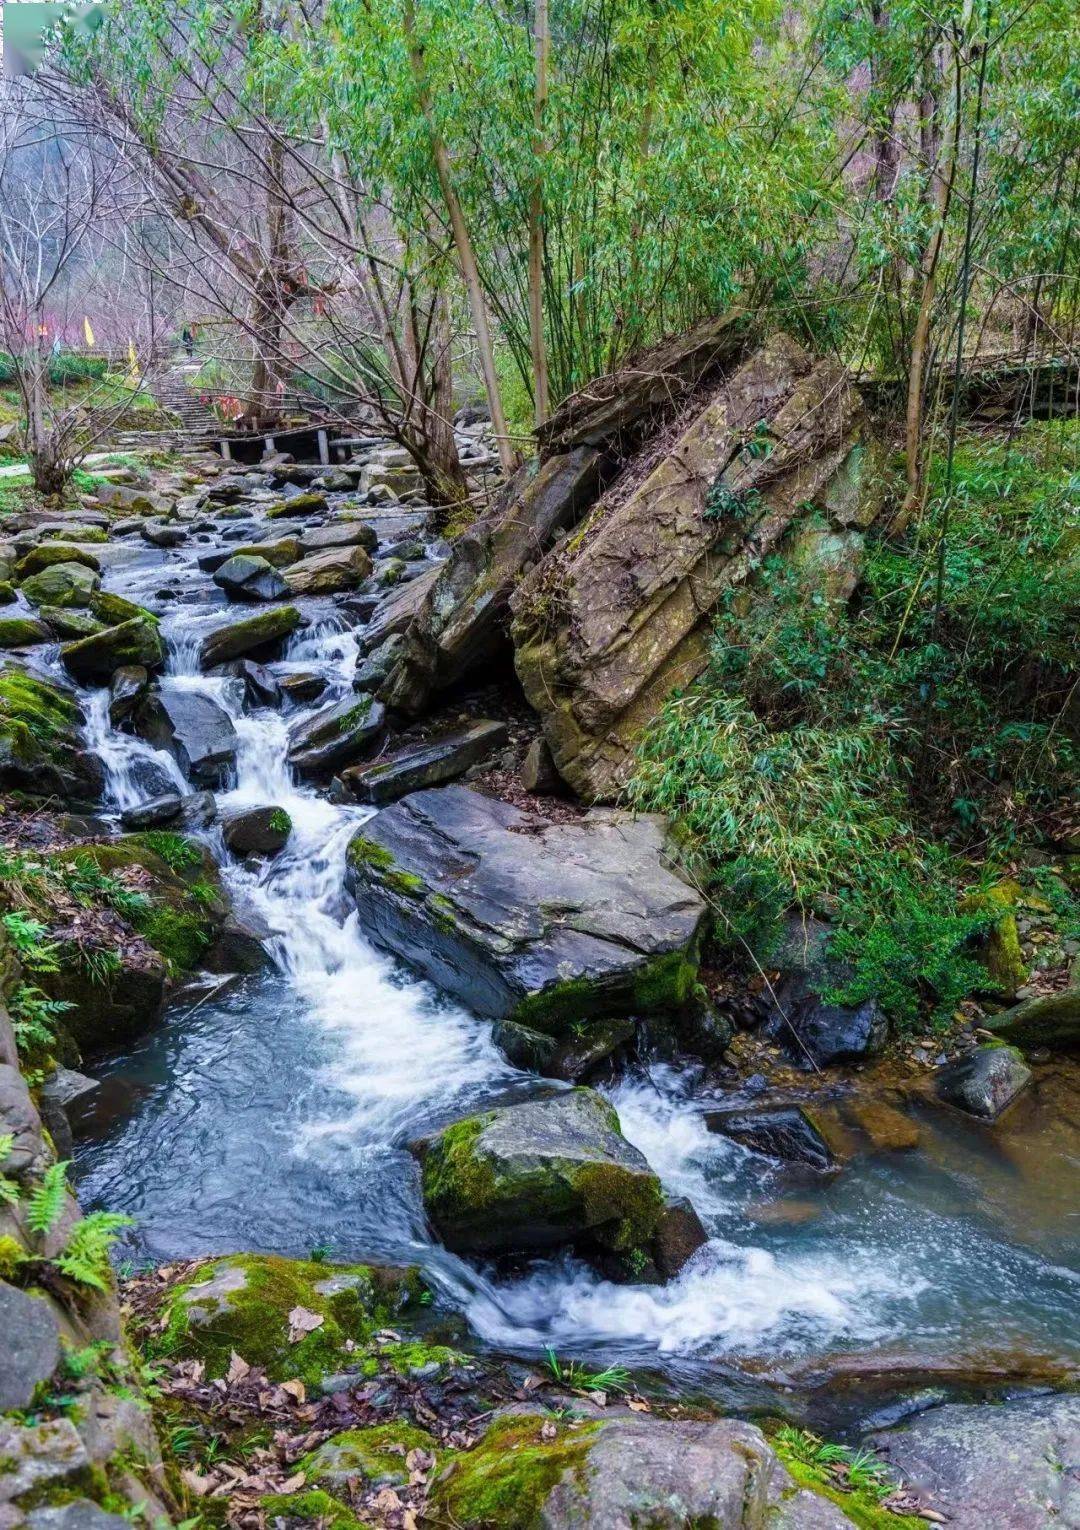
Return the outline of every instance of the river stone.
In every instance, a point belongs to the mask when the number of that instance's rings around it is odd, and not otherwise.
[[[511,599],[515,664],[527,698],[538,714],[560,774],[585,801],[616,800],[627,781],[643,729],[655,718],[672,691],[693,681],[708,661],[715,609],[776,549],[789,525],[829,502],[832,485],[859,446],[862,412],[858,396],[840,362],[815,359],[786,335],[777,335],[721,382],[648,476],[604,514],[561,543],[517,584]],[[766,431],[771,451],[754,454],[742,450],[754,431]]]
[[[279,807],[265,806],[233,812],[222,820],[222,833],[226,846],[235,855],[273,855],[279,852],[288,841],[292,827],[288,813]]]
[[[802,1067],[810,1060],[818,1069],[856,1060],[881,1051],[887,1038],[887,1019],[873,999],[854,1005],[836,1004],[823,997],[832,989],[840,988],[850,976],[850,968],[828,957],[828,948],[833,930],[823,921],[796,915],[788,919],[782,937],[769,962],[780,974],[763,1000],[766,1012],[766,1032]]]
[[[24,595],[33,605],[63,608],[73,607],[78,608],[89,607],[92,595],[101,583],[99,575],[79,562],[54,563],[22,581],[21,589]]]
[[[364,595],[348,599],[347,606],[359,619],[367,621],[367,627],[361,640],[361,649],[366,654],[380,647],[391,637],[405,632],[423,608],[432,585],[440,573],[440,568],[436,567],[378,597]]]
[[[0,1417],[0,1462],[4,1463],[0,1476],[0,1502],[10,1501],[51,1482],[58,1482],[89,1467],[89,1457],[73,1423],[64,1417],[32,1425],[23,1425],[10,1418]]]
[[[296,594],[328,594],[356,588],[372,571],[371,559],[361,546],[331,548],[311,555],[292,565],[285,571],[284,580],[288,590]]]
[[[327,508],[327,501],[325,493],[317,492],[304,492],[288,495],[280,503],[272,504],[266,511],[267,518],[272,520],[287,517],[312,515]]]
[[[27,1530],[130,1530],[131,1521],[122,1515],[108,1512],[90,1500],[78,1498],[59,1507],[34,1509],[27,1514],[25,1522]]]
[[[109,721],[116,728],[133,710],[148,689],[149,681],[148,671],[142,665],[120,666],[110,680]]]
[[[279,687],[281,693],[289,702],[302,703],[315,700],[325,692],[329,683],[327,677],[317,671],[294,671],[280,676]]]
[[[1024,1047],[1045,1047],[1055,1050],[1075,1051],[1080,1049],[1080,987],[1075,985],[1060,991],[1028,999],[999,1014],[984,1018],[981,1024],[1002,1040]]]
[[[11,650],[32,646],[53,641],[53,633],[46,623],[36,618],[25,616],[0,616],[0,649]]]
[[[298,561],[302,555],[301,541],[296,536],[284,536],[272,541],[240,546],[235,549],[231,556],[247,556],[261,558],[270,563],[276,569],[281,569]],[[200,558],[200,567],[205,566]]]
[[[33,547],[20,559],[15,568],[16,577],[21,581],[33,576],[54,565],[78,564],[95,573],[100,573],[100,563],[97,557],[85,549],[68,542],[50,542]]]
[[[157,548],[166,549],[177,547],[187,540],[188,533],[185,528],[174,523],[152,520],[144,522],[140,529],[140,533],[144,540]]]
[[[229,715],[212,699],[196,691],[167,689],[147,696],[139,705],[133,721],[138,734],[156,747],[170,751],[186,777],[198,785],[212,787],[223,785],[232,771],[238,746],[238,739]]]
[[[295,725],[289,735],[288,761],[303,777],[319,777],[371,752],[382,739],[385,729],[385,709],[370,697],[353,694]]]
[[[5,1062],[0,1064],[0,1136],[10,1137],[12,1141],[0,1166],[0,1170],[8,1175],[18,1175],[31,1171],[38,1172],[44,1169],[49,1161],[41,1128],[41,1123],[26,1082],[17,1066]]]
[[[251,602],[264,602],[278,599],[288,593],[288,587],[278,570],[265,558],[237,553],[220,566],[213,575],[213,582],[224,591],[229,600]]]
[[[593,1090],[578,1088],[553,1097],[507,1106],[458,1121],[416,1148],[422,1159],[422,1191],[426,1210],[445,1245],[459,1252],[497,1254],[550,1249],[572,1244],[590,1250],[645,1257],[664,1210],[660,1183],[642,1154],[623,1138],[615,1110]]]
[[[872,1435],[866,1443],[883,1456],[909,1486],[955,1530],[1080,1530],[1080,1396],[1068,1395],[977,1405],[949,1404],[923,1413],[901,1426]]]
[[[123,810],[120,816],[121,825],[125,830],[134,831],[160,827],[170,823],[179,817],[182,810],[183,799],[177,792],[162,794],[147,801]]]
[[[509,731],[504,723],[488,720],[480,720],[465,727],[434,734],[422,742],[370,763],[352,767],[342,773],[342,782],[359,802],[380,805],[391,802],[407,793],[454,779],[507,741]]]
[[[141,665],[149,669],[157,669],[163,664],[165,655],[164,645],[157,624],[149,617],[137,617],[108,628],[102,632],[62,647],[61,659],[73,676],[82,683],[107,683],[115,671],[122,666]]]
[[[814,1170],[825,1172],[835,1167],[835,1159],[826,1142],[804,1111],[797,1107],[784,1107],[750,1111],[717,1111],[707,1113],[704,1119],[709,1130],[721,1133],[753,1151],[769,1157],[806,1165]]]
[[[377,814],[350,843],[347,876],[366,932],[483,1017],[510,1020],[561,1037],[579,1021],[594,1016],[680,1010],[692,996],[696,977],[698,940],[706,914],[704,901],[668,868],[664,820],[603,810],[562,825],[456,785],[413,793]]]
[[[304,531],[300,539],[300,546],[304,556],[334,548],[359,546],[369,553],[373,552],[378,542],[377,534],[373,527],[362,522],[348,522],[310,528]]]
[[[56,796],[73,807],[97,803],[104,787],[104,772],[99,758],[83,749],[81,729],[86,720],[72,690],[36,675],[10,662],[0,673],[0,787]]]
[[[293,605],[274,608],[215,630],[204,639],[200,649],[200,666],[205,671],[233,659],[277,649],[283,640],[302,624],[301,614]]]
[[[470,526],[455,541],[449,558],[425,587],[414,614],[404,628],[404,645],[379,693],[388,705],[414,715],[425,707],[431,695],[463,677],[475,667],[492,659],[504,643],[510,594],[526,563],[542,555],[558,531],[571,527],[600,491],[603,455],[591,447],[582,447],[540,465],[535,462],[521,469],[500,492],[490,514]]]
[[[239,659],[221,666],[217,673],[236,678],[243,682],[246,701],[250,706],[280,708],[282,701],[282,689],[277,679],[268,668],[249,659]]]
[[[937,1092],[943,1100],[971,1114],[987,1119],[995,1119],[1030,1083],[1032,1075],[1019,1052],[1014,1047],[989,1045],[977,1048],[939,1070],[936,1077]]]
[[[575,1429],[523,1411],[497,1417],[473,1451],[458,1458],[436,1488],[450,1524],[473,1524],[490,1518],[473,1510],[474,1494],[499,1505],[534,1505],[512,1521],[526,1530],[626,1530],[639,1526],[657,1530],[683,1530],[689,1526],[713,1527],[717,1530],[847,1530],[854,1522],[827,1499],[798,1487],[760,1430],[739,1420],[675,1421],[618,1413]]]
[[[68,609],[46,605],[38,606],[37,617],[46,623],[54,636],[61,641],[77,640],[103,631],[106,624],[96,619],[87,610],[74,608]]]
[[[59,1361],[60,1350],[58,1322],[47,1301],[0,1281],[0,1334],[4,1334],[4,1342],[0,1346],[0,1411],[23,1409],[30,1405],[36,1386],[51,1376]]]

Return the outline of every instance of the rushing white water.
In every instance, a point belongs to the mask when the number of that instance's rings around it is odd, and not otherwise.
[[[144,1221],[147,1246],[166,1257],[219,1249],[233,1242],[300,1252],[328,1234],[338,1253],[420,1259],[482,1338],[507,1349],[605,1353],[634,1361],[716,1359],[739,1353],[805,1353],[838,1345],[875,1344],[898,1334],[955,1335],[960,1289],[975,1292],[967,1310],[992,1315],[1002,1284],[1035,1291],[1051,1327],[1076,1294],[1072,1278],[974,1228],[915,1204],[927,1187],[871,1177],[816,1194],[821,1218],[807,1229],[766,1229],[754,1223],[753,1206],[777,1191],[777,1169],[706,1129],[693,1075],[662,1067],[623,1082],[610,1093],[628,1138],[643,1151],[670,1193],[690,1198],[713,1236],[678,1278],[666,1287],[613,1286],[571,1258],[538,1262],[512,1279],[473,1269],[427,1242],[410,1158],[401,1148],[412,1136],[478,1105],[533,1087],[493,1047],[488,1026],[404,972],[365,938],[343,892],[346,847],[369,810],[336,804],[294,780],[286,759],[288,730],[298,714],[245,708],[241,683],[199,673],[198,644],[224,613],[201,595],[210,583],[187,558],[170,561],[171,581],[194,599],[170,610],[163,624],[171,654],[162,686],[198,690],[228,710],[240,739],[235,781],[218,795],[220,812],[272,804],[288,811],[294,828],[285,850],[265,865],[245,867],[226,855],[218,828],[205,831],[240,911],[248,909],[268,926],[277,973],[202,1009],[149,1043],[156,1089],[143,1113],[82,1157],[89,1192]],[[109,726],[105,691],[86,697],[91,745],[105,761],[111,803],[119,810],[147,797],[139,770],[163,772],[171,786],[185,786],[172,758]],[[356,665],[357,639],[331,610],[294,637],[276,672],[318,671],[328,683],[314,710],[347,694]],[[160,579],[160,570],[138,570],[136,598]]]

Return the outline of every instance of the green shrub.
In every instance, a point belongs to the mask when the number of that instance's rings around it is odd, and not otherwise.
[[[63,353],[50,357],[47,371],[48,383],[53,386],[62,386],[71,383],[102,379],[106,374],[108,367],[107,360],[75,354]]]

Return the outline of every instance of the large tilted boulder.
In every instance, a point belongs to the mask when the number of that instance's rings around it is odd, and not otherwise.
[[[844,370],[832,361],[819,361],[781,334],[726,376],[653,471],[620,498],[617,484],[578,531],[521,583],[512,598],[515,663],[527,697],[542,718],[545,736],[562,777],[586,800],[612,800],[623,785],[641,734],[673,689],[693,681],[706,663],[713,614],[724,592],[745,582],[809,506],[847,514],[860,427],[860,404]]]
[[[239,740],[228,714],[211,698],[197,691],[168,689],[146,695],[135,713],[134,726],[139,735],[155,746],[171,753],[189,780],[200,786],[218,787],[226,782],[234,766]]]
[[[141,616],[126,620],[101,632],[64,645],[61,650],[61,660],[77,681],[89,684],[107,684],[116,670],[126,666],[140,665],[148,669],[160,668],[165,658],[164,644],[157,624],[152,618]]]
[[[381,806],[409,793],[454,779],[507,741],[508,731],[505,723],[482,719],[461,727],[436,733],[422,741],[405,747],[386,757],[365,764],[348,767],[342,774],[343,785],[358,801]]]
[[[367,756],[377,747],[385,732],[385,708],[369,695],[351,694],[344,699],[295,725],[289,736],[288,761],[301,776],[316,778]]]
[[[597,1092],[580,1087],[550,1098],[533,1100],[492,1110],[461,1120],[415,1147],[422,1161],[422,1192],[427,1213],[445,1244],[463,1253],[506,1254],[546,1250],[571,1245],[597,1257],[616,1256],[615,1268],[628,1275],[652,1266],[652,1244],[666,1212],[661,1184],[642,1154],[623,1137],[616,1112]]]
[[[83,748],[82,727],[86,720],[72,691],[11,664],[0,671],[0,787],[57,797],[73,806],[87,806],[99,801],[105,780],[100,760]]]
[[[366,932],[479,1014],[559,1037],[590,1018],[661,1011],[677,1013],[692,996],[696,978],[698,941],[705,915],[704,901],[672,872],[665,856],[665,829],[661,819],[604,811],[559,824],[457,785],[407,795],[369,820],[350,844],[348,878]]]
[[[1071,986],[1057,992],[1035,996],[983,1021],[983,1025],[999,1039],[1025,1047],[1047,1047],[1054,1050],[1080,1051],[1080,986]]]
[[[200,663],[203,670],[208,670],[219,664],[251,654],[259,655],[276,653],[283,641],[302,624],[303,618],[294,606],[279,606],[245,619],[230,623],[212,632],[204,639],[200,649]]]
[[[332,547],[316,552],[289,566],[284,573],[284,581],[288,589],[295,594],[309,595],[334,593],[355,588],[365,580],[372,570],[371,559],[362,546]]]

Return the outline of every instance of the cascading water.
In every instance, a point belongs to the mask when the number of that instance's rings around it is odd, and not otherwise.
[[[527,1093],[537,1082],[510,1067],[493,1047],[487,1026],[406,973],[368,944],[342,892],[346,846],[369,810],[332,804],[314,788],[296,784],[286,763],[287,718],[272,710],[245,711],[240,682],[199,674],[198,642],[222,618],[206,576],[180,554],[168,562],[171,585],[189,598],[162,621],[170,658],[161,686],[201,690],[229,712],[240,740],[235,785],[218,796],[222,811],[270,803],[288,810],[294,829],[285,851],[257,870],[229,859],[217,828],[205,831],[234,899],[266,921],[275,969],[174,1013],[137,1051],[97,1068],[114,1115],[78,1152],[83,1200],[128,1211],[139,1220],[132,1251],[164,1259],[245,1248],[303,1254],[320,1244],[339,1256],[418,1261],[482,1339],[502,1348],[533,1354],[544,1347],[702,1376],[713,1363],[741,1354],[799,1355],[890,1340],[939,1347],[1020,1340],[1062,1351],[1079,1287],[1045,1228],[1026,1243],[1013,1243],[959,1176],[917,1154],[900,1165],[872,1160],[826,1184],[802,1187],[799,1215],[769,1226],[757,1218],[760,1205],[788,1192],[766,1162],[706,1130],[694,1075],[662,1067],[623,1082],[611,1092],[627,1137],[643,1150],[671,1192],[690,1196],[713,1236],[679,1278],[664,1288],[612,1287],[572,1259],[541,1261],[511,1279],[473,1268],[430,1242],[408,1141],[478,1106]],[[142,798],[137,772],[151,767],[187,788],[172,758],[110,727],[104,691],[86,696],[91,744],[105,761],[112,807],[121,809]],[[276,672],[317,671],[327,682],[317,708],[348,692],[357,654],[356,637],[331,612],[296,636]],[[131,569],[123,592],[139,600],[161,582],[161,565]],[[1002,1330],[1006,1295],[1013,1333]]]

